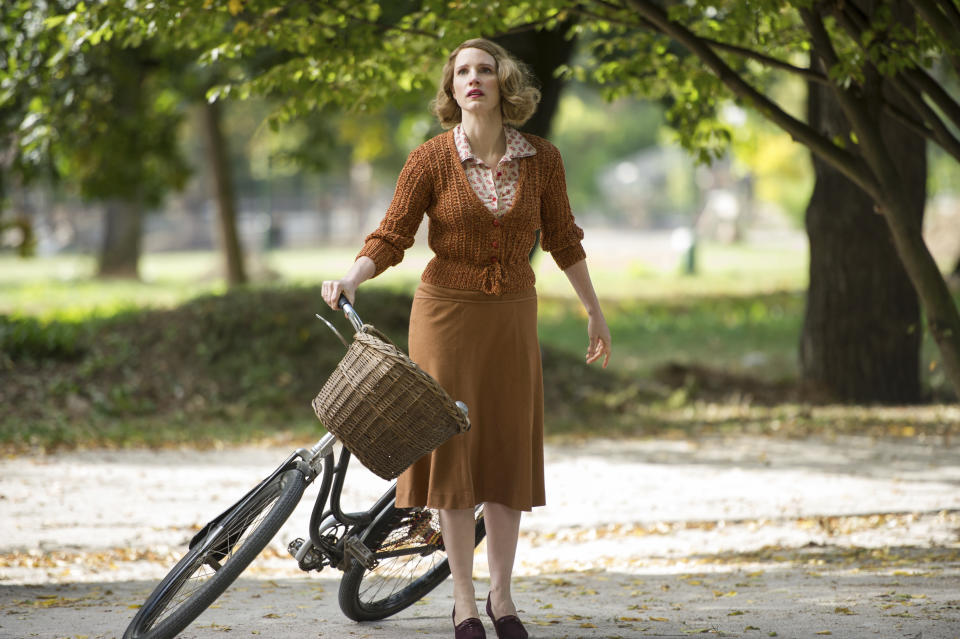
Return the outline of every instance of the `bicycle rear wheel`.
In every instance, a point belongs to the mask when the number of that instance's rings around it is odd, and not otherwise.
[[[354,621],[370,621],[382,619],[397,613],[419,600],[440,584],[450,573],[440,531],[439,513],[435,510],[421,508],[399,509],[391,504],[377,518],[364,534],[362,541],[374,554],[377,563],[370,571],[356,560],[343,577],[339,591],[339,604],[345,615]],[[480,507],[476,511],[475,544],[479,544],[486,533]]]
[[[240,502],[204,537],[196,543],[159,584],[140,609],[125,632],[124,639],[170,639],[178,634],[218,598],[263,549],[296,507],[306,486],[306,478],[298,469],[284,472],[262,486],[247,499]]]

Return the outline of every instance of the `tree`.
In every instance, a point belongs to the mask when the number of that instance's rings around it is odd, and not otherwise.
[[[952,2],[916,2],[917,20],[903,19],[909,5],[891,2],[656,2],[644,0],[573,5],[568,10],[581,16],[581,26],[607,35],[595,39],[593,75],[610,84],[611,96],[634,92],[668,97],[674,103],[668,114],[683,144],[707,160],[723,150],[732,133],[713,117],[719,104],[731,99],[753,108],[811,150],[816,157],[865,192],[886,223],[897,254],[919,296],[929,330],[940,350],[942,364],[954,388],[960,393],[960,314],[924,242],[911,179],[903,180],[897,160],[901,152],[887,133],[890,120],[938,145],[960,161],[960,142],[949,129],[960,124],[960,105],[928,71],[938,55],[943,55],[959,71],[960,30],[944,28],[960,22],[960,10]],[[850,136],[839,138],[817,129],[768,98],[763,90],[770,77],[780,73],[795,74],[822,87],[835,101],[850,126]],[[800,64],[812,59],[814,66]]]
[[[128,39],[149,30],[177,33],[177,38],[203,42],[201,61],[249,56],[266,46],[284,53],[276,65],[229,81],[218,93],[285,95],[278,120],[333,103],[362,110],[382,104],[399,92],[419,91],[428,86],[438,64],[437,47],[448,48],[470,36],[501,35],[532,26],[549,31],[575,18],[570,34],[591,34],[588,60],[566,71],[606,84],[609,96],[642,95],[671,102],[667,115],[681,143],[705,161],[724,153],[733,132],[715,117],[718,107],[732,100],[756,110],[867,194],[887,225],[895,250],[918,294],[928,327],[940,350],[942,366],[955,389],[960,393],[960,314],[922,238],[920,221],[910,188],[905,188],[886,127],[891,119],[960,160],[960,141],[950,128],[960,126],[960,105],[929,72],[939,57],[960,72],[960,8],[949,0],[925,0],[908,5],[890,0],[791,0],[783,3],[770,0],[530,0],[505,5],[495,0],[423,0],[419,3],[327,2],[320,8],[298,4],[274,6],[264,0],[207,1],[203,7],[185,0],[162,3],[135,0],[109,4],[110,19],[88,23],[92,33],[108,23],[115,36]],[[819,85],[835,100],[851,129],[847,138],[825,133],[767,97],[764,88],[776,74],[792,74]],[[902,20],[899,11],[915,12],[915,20]]]
[[[110,44],[85,32],[85,38],[72,39],[80,24],[66,20],[66,10],[80,11],[83,4],[21,1],[5,5],[2,20],[4,38],[0,47],[6,63],[0,71],[0,105],[14,157],[8,162],[9,170],[24,186],[42,177],[74,186],[84,198],[104,204],[105,228],[97,273],[109,277],[136,277],[143,210],[158,203],[168,188],[182,185],[188,172],[175,143],[179,117],[176,94],[170,88],[171,69],[165,68],[148,43],[134,41],[120,53]]]

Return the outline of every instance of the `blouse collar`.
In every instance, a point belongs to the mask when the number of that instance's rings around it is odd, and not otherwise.
[[[504,126],[504,130],[506,141],[506,152],[500,161],[504,162],[519,158],[532,156],[536,154],[536,150],[533,146],[522,134],[512,127]],[[481,160],[474,155],[468,139],[460,123],[453,130],[454,140],[461,163],[471,160],[481,164]]]

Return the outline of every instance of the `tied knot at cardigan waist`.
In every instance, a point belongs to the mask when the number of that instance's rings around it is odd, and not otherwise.
[[[502,294],[502,282],[504,278],[504,273],[500,263],[498,262],[493,264],[486,266],[481,277],[481,291],[490,295],[498,295]]]
[[[482,265],[465,263],[461,261],[434,257],[428,264],[421,277],[423,282],[447,288],[479,290],[487,295],[495,296],[522,291],[533,287],[536,279],[532,268],[527,261],[517,264],[505,264],[500,261]]]

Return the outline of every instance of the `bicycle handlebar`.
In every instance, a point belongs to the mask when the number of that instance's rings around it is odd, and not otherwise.
[[[347,318],[351,323],[357,332],[362,332],[363,323],[353,306],[346,297],[345,295],[341,294],[338,301],[338,308],[344,311]]]

